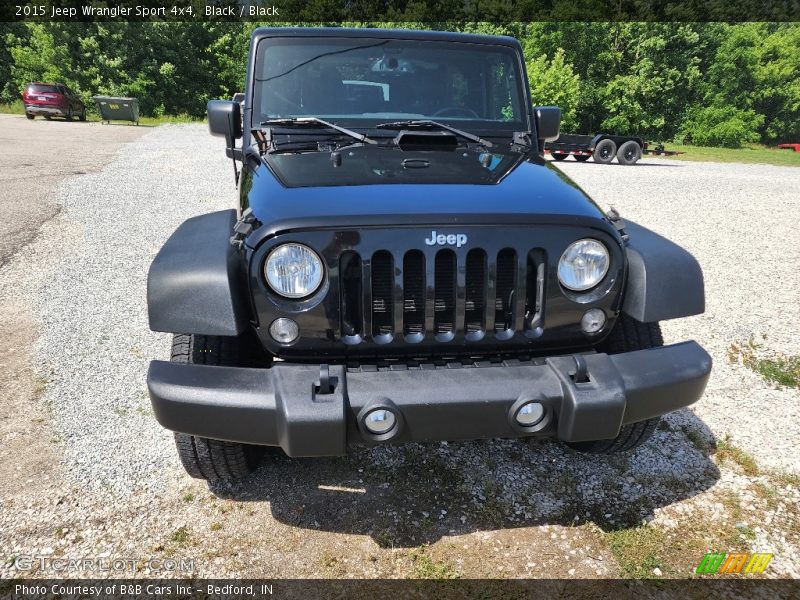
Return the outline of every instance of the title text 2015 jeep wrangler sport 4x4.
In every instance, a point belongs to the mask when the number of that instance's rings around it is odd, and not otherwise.
[[[189,474],[214,481],[246,476],[266,447],[279,447],[290,456],[343,455],[349,444],[537,436],[556,437],[583,451],[602,453],[630,450],[647,439],[664,413],[692,404],[702,396],[711,368],[710,356],[693,340],[663,347],[658,321],[702,313],[705,304],[701,269],[690,254],[647,229],[603,212],[584,192],[542,158],[544,142],[558,137],[560,110],[532,106],[520,44],[512,38],[430,32],[332,29],[258,29],[252,34],[244,103],[211,101],[208,110],[210,132],[225,137],[238,179],[239,208],[190,218],[175,231],[154,260],[147,280],[150,328],[175,334],[171,361],[152,361],[147,380],[156,419],[174,433],[180,457]]]

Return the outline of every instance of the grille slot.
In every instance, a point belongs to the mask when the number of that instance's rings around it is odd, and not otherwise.
[[[465,327],[467,334],[476,334],[485,330],[485,322],[487,267],[487,255],[482,249],[474,249],[469,251],[466,258],[465,291]]]
[[[372,290],[372,333],[373,337],[390,335],[394,334],[393,317],[394,262],[392,255],[386,251],[377,251],[372,258],[372,278],[371,282]]]
[[[362,272],[361,258],[355,252],[347,251],[340,256],[339,268],[340,272],[340,304],[341,332],[342,336],[357,336],[363,333]]]
[[[495,333],[505,332],[513,329],[514,323],[514,313],[516,305],[515,295],[517,262],[516,252],[509,247],[500,251],[497,256],[496,279],[495,320]]]
[[[434,330],[437,335],[443,335],[454,334],[455,330],[456,277],[457,273],[456,266],[456,254],[451,250],[441,250],[435,256],[435,286],[434,309]]]
[[[407,336],[412,336],[424,333],[425,311],[425,290],[426,286],[425,257],[421,251],[413,250],[405,253],[403,264],[403,295],[404,329],[403,333]]]

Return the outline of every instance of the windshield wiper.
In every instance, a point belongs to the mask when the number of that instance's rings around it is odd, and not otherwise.
[[[377,141],[370,138],[364,134],[362,134],[316,117],[297,117],[295,118],[279,118],[266,120],[260,123],[261,126],[282,126],[286,127],[297,126],[320,126],[336,130],[337,131],[364,143],[373,144],[377,144]]]
[[[484,139],[476,135],[436,121],[430,120],[408,120],[404,121],[389,122],[376,125],[375,127],[379,129],[428,128],[437,128],[445,130],[463,138],[480,144],[488,148],[493,146],[492,142]]]

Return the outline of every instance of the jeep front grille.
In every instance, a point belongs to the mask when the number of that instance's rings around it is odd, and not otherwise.
[[[362,256],[351,250],[342,253],[339,259],[340,336],[350,345],[369,337],[375,342],[381,344],[394,341],[419,342],[429,337],[445,343],[460,335],[468,341],[477,341],[489,334],[500,340],[510,339],[516,331],[540,329],[542,322],[546,260],[544,251],[535,248],[522,255],[510,247],[493,254],[479,248],[473,248],[463,256],[450,249],[415,249],[396,255],[387,250],[378,250],[370,256]]]

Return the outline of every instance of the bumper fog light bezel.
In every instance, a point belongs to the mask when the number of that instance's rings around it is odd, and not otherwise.
[[[299,326],[297,322],[292,319],[283,317],[279,317],[272,322],[269,327],[269,333],[271,338],[276,342],[283,345],[293,344],[299,337]],[[276,335],[277,328],[282,326],[290,327],[294,327],[294,336],[289,339],[281,339],[277,333]]]
[[[608,318],[605,312],[600,308],[595,307],[587,310],[583,315],[580,322],[581,331],[586,335],[591,336],[595,336],[603,332],[608,322]],[[587,319],[592,323],[600,322],[599,327],[593,330],[590,330],[587,324]]]
[[[402,413],[392,401],[385,397],[379,398],[365,405],[359,412],[357,416],[357,424],[360,432],[365,440],[377,442],[387,441],[396,437],[403,428],[404,420]],[[382,433],[373,432],[367,425],[367,417],[377,411],[389,411],[394,417],[394,423],[389,429]]]
[[[508,411],[508,421],[512,428],[519,433],[526,434],[537,433],[549,428],[552,423],[554,418],[553,414],[554,410],[552,403],[540,397],[535,397],[530,394],[523,394],[514,403]],[[521,409],[525,406],[533,403],[538,404],[542,407],[543,414],[539,419],[531,424],[524,424],[518,421],[518,416]]]

